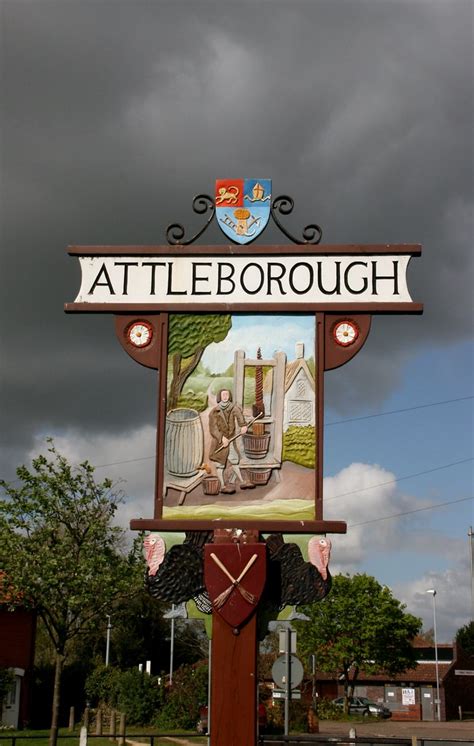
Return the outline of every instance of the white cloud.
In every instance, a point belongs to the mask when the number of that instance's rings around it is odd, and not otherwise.
[[[331,573],[346,572],[353,574],[360,572],[364,562],[373,561],[375,554],[380,557],[380,572],[374,572],[380,582],[386,582],[383,576],[389,565],[397,564],[404,550],[427,557],[434,552],[447,564],[446,569],[422,574],[419,564],[414,563],[412,579],[402,582],[389,582],[395,597],[407,605],[407,610],[423,619],[425,630],[433,627],[433,609],[431,597],[426,594],[427,588],[436,588],[438,638],[439,642],[450,642],[458,629],[469,621],[471,598],[467,552],[464,556],[461,541],[431,530],[428,523],[423,523],[423,531],[415,536],[413,525],[409,531],[402,516],[370,523],[374,518],[398,514],[424,506],[429,502],[399,493],[395,474],[376,464],[352,463],[337,474],[324,480],[325,518],[344,520],[348,523],[348,534],[332,536],[333,549]],[[116,522],[127,530],[132,518],[151,517],[153,512],[154,476],[155,428],[150,425],[114,436],[100,434],[89,437],[72,429],[55,436],[55,446],[72,464],[87,460],[97,468],[97,480],[108,476],[118,483],[126,498],[117,511]],[[29,459],[46,450],[44,441],[39,435],[29,455]]]
[[[374,572],[379,582],[389,584],[395,597],[407,605],[407,610],[423,619],[424,629],[433,628],[433,602],[426,590],[434,587],[437,591],[436,599],[438,642],[450,642],[458,629],[469,621],[471,610],[470,576],[467,557],[460,539],[455,539],[431,527],[426,514],[411,520],[409,525],[399,514],[429,505],[430,501],[401,494],[395,480],[397,476],[378,465],[354,463],[324,481],[325,519],[344,520],[349,524],[347,534],[333,536],[332,573],[347,572],[351,575],[361,571],[365,562],[374,563],[374,557],[379,555],[378,570]],[[436,562],[446,564],[444,569],[424,573],[422,563],[429,563],[432,556]],[[408,571],[412,577],[406,581],[387,582],[384,576],[400,577],[402,573],[406,576]],[[406,556],[420,556],[419,562],[414,557],[412,570],[407,569],[408,560]],[[374,520],[385,516],[398,516],[387,520]],[[417,530],[422,519],[422,530]]]
[[[127,529],[132,518],[152,518],[153,512],[155,466],[155,427],[145,426],[117,435],[95,434],[89,437],[75,430],[71,429],[54,437],[54,443],[57,450],[68,459],[71,464],[79,464],[87,459],[96,469],[96,478],[99,482],[106,477],[112,479],[123,494],[124,500],[116,513],[116,523]],[[46,453],[46,443],[38,436],[28,458],[34,458],[39,452]]]
[[[342,537],[334,537],[333,543],[337,548],[337,563],[346,571],[353,572],[371,552],[385,550],[398,544],[400,540],[400,520],[381,521],[374,524],[377,530],[370,530],[367,525],[356,525],[381,517],[404,512],[409,506],[413,506],[413,498],[399,493],[395,475],[382,467],[374,464],[353,463],[333,477],[327,477],[324,481],[324,493],[325,519],[346,520],[349,528],[347,534]]]
[[[432,595],[426,593],[426,589],[435,589],[437,593],[435,598],[436,610],[437,634],[438,642],[449,642],[454,638],[456,631],[470,621],[471,607],[470,578],[469,568],[466,561],[443,571],[427,573],[411,582],[395,584],[393,588],[394,595],[407,605],[407,610],[423,619],[424,629],[434,628],[434,613]]]

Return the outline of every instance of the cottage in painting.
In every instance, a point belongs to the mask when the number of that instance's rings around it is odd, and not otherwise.
[[[301,427],[308,426],[315,427],[315,385],[314,378],[304,357],[304,343],[296,343],[296,359],[286,364],[285,373],[283,417],[283,433],[291,426]],[[269,399],[271,392],[273,371],[269,371],[264,381],[264,402],[267,410],[269,407]]]

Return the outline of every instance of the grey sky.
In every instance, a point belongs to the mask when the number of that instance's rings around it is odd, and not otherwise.
[[[216,177],[272,177],[274,194],[289,193],[297,203],[289,224],[295,232],[313,220],[322,225],[324,243],[421,242],[425,255],[411,262],[409,284],[413,300],[425,302],[425,316],[376,319],[364,353],[327,385],[328,400],[342,412],[352,411],[355,391],[359,408],[379,406],[396,384],[405,360],[426,346],[444,347],[472,335],[472,60],[472,3],[459,0],[264,2],[151,2],[110,0],[54,2],[16,0],[2,3],[2,231],[1,248],[3,472],[23,456],[35,433],[57,431],[71,425],[91,432],[125,430],[155,419],[155,377],[125,357],[114,337],[112,317],[65,316],[62,304],[75,298],[79,280],[77,261],[66,256],[67,244],[163,243],[166,226],[175,220],[191,227],[198,224],[191,211],[192,198],[199,192],[211,193]],[[215,229],[206,241],[227,242]],[[269,228],[263,241],[281,240]]]

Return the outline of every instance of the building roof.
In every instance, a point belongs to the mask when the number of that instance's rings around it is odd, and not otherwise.
[[[286,364],[285,369],[285,379],[284,392],[286,393],[289,389],[294,381],[301,368],[304,371],[313,389],[315,388],[314,378],[306,362],[303,358],[299,358]],[[273,368],[265,376],[263,388],[264,392],[269,393],[272,391],[273,379]]]
[[[357,683],[361,684],[369,682],[386,683],[403,683],[410,684],[421,683],[436,684],[436,664],[431,663],[420,663],[415,669],[409,669],[403,673],[390,675],[386,673],[369,674],[359,673],[357,679]],[[333,681],[338,677],[334,674],[319,672],[316,669],[316,680],[325,681]],[[439,679],[442,681],[451,667],[453,663],[439,663]]]
[[[436,666],[435,662],[430,660],[426,662],[420,660],[415,668],[409,669],[402,673],[391,675],[383,672],[374,674],[365,674],[360,672],[357,678],[357,684],[363,684],[369,682],[390,684],[391,683],[404,684],[409,685],[410,683],[417,684],[423,683],[436,685]],[[271,678],[271,665],[274,659],[272,654],[260,655],[260,666],[261,674],[266,678]],[[441,683],[454,664],[454,662],[438,661],[439,678]],[[316,661],[316,681],[338,681],[338,673],[325,673],[318,670]],[[443,647],[452,649],[452,645],[443,645]]]

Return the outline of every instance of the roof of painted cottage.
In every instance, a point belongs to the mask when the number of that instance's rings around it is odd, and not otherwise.
[[[314,379],[306,362],[302,357],[286,364],[285,371],[285,386],[284,391],[287,393],[297,376],[299,371],[303,370],[309,381],[313,390],[315,387]],[[265,393],[271,393],[273,380],[273,368],[265,376],[263,389]]]

